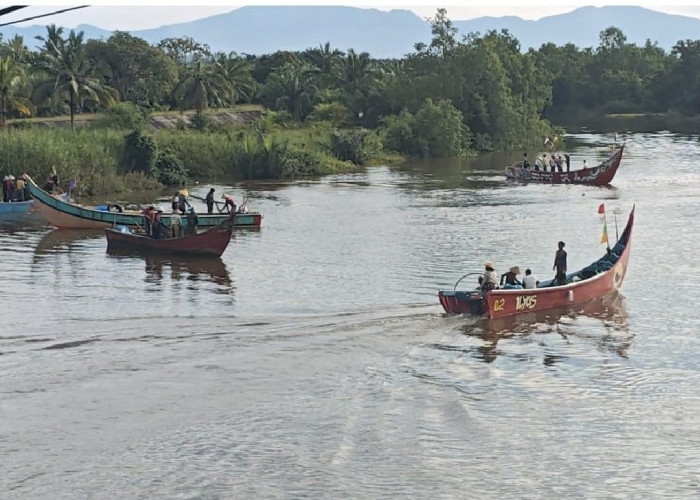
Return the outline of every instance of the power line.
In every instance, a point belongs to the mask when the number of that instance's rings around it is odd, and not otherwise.
[[[2,16],[10,13],[20,9],[26,8],[28,6],[11,6],[0,9],[0,16]]]
[[[30,17],[14,21],[0,24],[0,27],[32,20],[54,15],[66,12],[84,8],[90,5],[84,5],[82,6],[72,7],[40,15]]]

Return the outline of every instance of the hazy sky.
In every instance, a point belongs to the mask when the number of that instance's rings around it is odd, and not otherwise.
[[[23,26],[34,24],[44,25],[54,23],[70,28],[82,24],[90,24],[104,29],[139,30],[188,21],[227,12],[246,5],[344,5],[385,10],[398,9],[409,9],[421,17],[433,17],[438,7],[446,7],[448,16],[452,21],[485,16],[515,16],[532,20],[551,15],[565,13],[582,6],[625,5],[636,5],[667,13],[678,14],[700,18],[700,5],[694,0],[695,5],[681,0],[671,0],[675,6],[667,6],[657,2],[632,2],[621,0],[610,2],[574,2],[565,0],[548,4],[542,1],[512,0],[472,0],[474,5],[465,6],[466,1],[457,6],[457,0],[447,0],[448,3],[430,0],[408,0],[400,3],[395,0],[365,0],[343,1],[334,0],[302,1],[277,0],[272,2],[256,0],[242,2],[225,2],[213,0],[205,0],[207,6],[192,6],[193,0],[160,2],[153,0],[142,2],[92,1],[90,7],[27,22]],[[49,1],[44,1],[0,18],[1,22],[13,22],[31,16],[52,12],[70,6]]]

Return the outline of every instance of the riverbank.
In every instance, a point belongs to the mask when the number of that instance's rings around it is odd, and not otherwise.
[[[573,133],[581,131],[593,131],[601,133],[623,132],[640,133],[653,133],[661,131],[667,131],[680,134],[695,134],[700,128],[700,116],[687,116],[676,113],[622,113],[608,114],[585,111],[549,118],[552,122],[565,128],[568,132]]]
[[[0,134],[0,175],[28,173],[40,184],[55,167],[64,183],[73,178],[77,179],[76,196],[118,195],[163,189],[177,180],[177,185],[191,183],[201,179],[249,180],[254,179],[288,179],[314,177],[331,174],[360,171],[364,166],[400,162],[404,159],[399,155],[385,152],[375,132],[368,132],[354,148],[361,149],[362,161],[352,161],[339,155],[333,137],[353,136],[357,131],[351,129],[338,131],[320,122],[303,128],[261,123],[259,119],[251,121],[257,111],[249,110],[245,114],[219,113],[210,114],[223,125],[201,130],[179,125],[172,126],[172,119],[182,120],[182,115],[173,113],[149,117],[148,129],[137,132],[99,126],[99,120],[91,119],[92,126],[81,126],[72,131],[62,125],[48,126],[35,123]],[[48,124],[61,124],[61,120],[48,120]],[[164,165],[171,170],[164,177]],[[154,121],[163,126],[152,127]],[[182,177],[170,175],[173,171]]]

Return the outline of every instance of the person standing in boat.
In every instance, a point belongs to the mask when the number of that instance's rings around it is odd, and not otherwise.
[[[179,207],[179,194],[180,193],[176,192],[175,193],[171,199],[171,205],[172,213],[176,213]]]
[[[565,153],[564,155],[566,163],[566,171],[569,172],[570,170],[570,155]]]
[[[163,230],[165,226],[162,220],[163,209],[161,207],[157,207],[153,216],[152,233],[153,238],[157,239],[161,239],[163,236]]]
[[[144,220],[144,229],[147,236],[153,236],[153,222],[154,216],[156,212],[154,205],[150,205],[145,209],[143,210]]]
[[[522,163],[522,167],[525,169],[529,169],[530,167],[530,162],[528,161],[527,152],[524,152]]]
[[[498,283],[495,271],[493,264],[489,261],[484,263],[485,270],[483,275],[480,280],[480,287],[483,292],[487,292],[492,290],[498,288]]]
[[[214,197],[215,189],[213,188],[212,187],[206,196],[205,201],[207,207],[207,211],[208,215],[213,213],[214,201]]]
[[[565,244],[563,241],[558,241],[558,249],[555,254],[555,258],[553,268],[556,272],[554,283],[556,285],[561,285],[566,284],[567,260],[567,252],[564,250]]]

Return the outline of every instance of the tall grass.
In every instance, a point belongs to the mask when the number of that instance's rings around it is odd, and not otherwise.
[[[168,149],[186,169],[191,179],[275,179],[317,176],[337,172],[355,170],[360,167],[336,159],[307,133],[284,137],[279,131],[264,136],[253,130],[231,130],[204,132],[189,130],[164,130],[153,134],[158,152]],[[123,156],[124,138],[128,132],[106,128],[86,128],[72,131],[61,128],[52,129],[44,128],[12,129],[0,134],[0,176],[30,174],[38,184],[42,185],[54,166],[64,187],[69,179],[77,179],[76,195],[100,195],[159,188],[159,183],[146,175],[134,172],[123,174],[124,169],[120,162]]]

